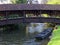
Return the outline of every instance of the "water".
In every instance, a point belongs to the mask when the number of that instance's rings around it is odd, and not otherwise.
[[[38,30],[39,31],[38,29],[37,33],[35,33],[36,31],[35,29],[33,32],[28,30],[29,27],[31,27],[31,26],[27,26],[25,30],[25,27],[20,27],[20,29],[18,30],[8,30],[0,32],[0,45],[47,45],[47,44],[49,40],[50,39],[46,39],[41,41],[36,41],[34,37],[38,32],[39,34]],[[34,28],[33,27],[33,29],[34,29]],[[31,32],[32,32],[32,33],[31,34]]]

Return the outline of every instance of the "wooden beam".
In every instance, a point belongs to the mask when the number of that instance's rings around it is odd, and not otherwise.
[[[51,23],[55,23],[60,24],[60,18],[51,18],[39,17],[30,17],[28,18],[22,18],[12,19],[4,20],[0,20],[0,25],[12,24],[16,24],[19,23],[17,24],[22,23],[42,23],[46,22]]]
[[[59,10],[60,12],[60,5],[56,5],[44,4],[0,4],[0,11],[11,11],[24,10]]]

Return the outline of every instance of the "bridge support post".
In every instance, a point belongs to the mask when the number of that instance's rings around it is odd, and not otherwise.
[[[5,18],[8,19],[8,12],[6,10],[5,14]]]
[[[23,16],[24,18],[23,22],[26,23],[25,18],[26,18],[26,14],[24,10],[23,12]]]

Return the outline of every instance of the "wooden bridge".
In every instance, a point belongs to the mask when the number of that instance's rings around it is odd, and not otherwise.
[[[47,22],[60,24],[60,18],[46,17],[39,17],[38,16],[43,14],[47,14],[51,16],[56,15],[60,16],[60,5],[53,5],[39,4],[4,4],[0,5],[0,16],[3,16],[4,18],[5,19],[0,19],[0,25],[12,24],[21,23],[32,23],[30,22],[35,23],[42,23]],[[18,14],[20,16],[17,18],[12,18],[14,19],[11,18],[7,18],[11,15],[13,15],[14,14]],[[33,14],[37,16],[37,17],[26,17],[27,14]]]

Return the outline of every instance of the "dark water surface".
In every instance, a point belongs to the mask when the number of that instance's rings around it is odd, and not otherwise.
[[[0,45],[47,45],[47,44],[49,40],[50,39],[46,39],[41,41],[36,41],[34,37],[34,34],[26,33],[28,31],[25,29],[21,29],[17,30],[8,30],[0,32]]]

